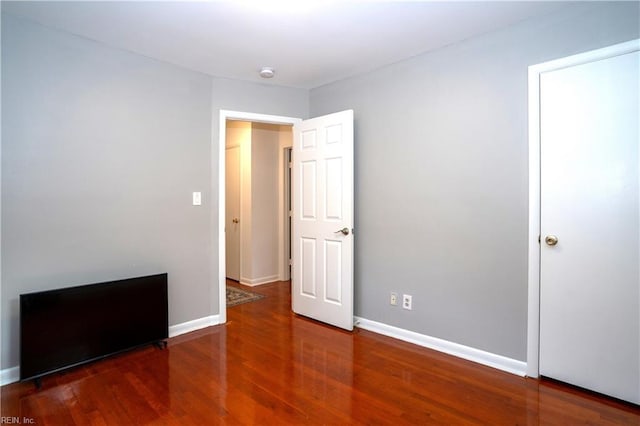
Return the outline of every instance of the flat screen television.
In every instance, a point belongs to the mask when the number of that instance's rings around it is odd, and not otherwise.
[[[167,273],[38,292],[20,295],[20,380],[39,379],[45,375],[141,346],[161,342],[168,338],[168,306]]]

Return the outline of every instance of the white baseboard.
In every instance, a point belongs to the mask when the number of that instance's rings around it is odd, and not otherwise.
[[[210,316],[185,322],[180,324],[174,325],[169,327],[169,337],[175,337],[179,335],[211,326],[217,325],[220,323],[219,319],[219,315],[212,315]]]
[[[0,386],[1,386],[19,381],[20,375],[20,370],[18,366],[9,368],[0,370]]]
[[[220,324],[219,323],[219,315],[212,315],[210,316],[190,321],[175,325],[169,327],[169,338],[173,337],[193,331],[203,328]],[[19,365],[5,369],[0,370],[0,386],[1,386],[19,381],[20,375]]]
[[[463,345],[396,327],[359,317],[354,317],[354,323],[357,327],[404,341],[412,343],[448,354],[507,372],[524,377],[526,374],[526,362],[520,361]]]
[[[279,275],[273,275],[271,276],[264,277],[253,279],[249,279],[241,277],[239,282],[244,285],[251,286],[256,286],[269,283],[276,281],[279,281]]]

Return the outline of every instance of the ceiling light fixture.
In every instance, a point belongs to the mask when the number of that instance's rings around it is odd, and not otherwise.
[[[259,74],[263,78],[271,78],[274,76],[275,72],[273,68],[269,67],[262,67]]]

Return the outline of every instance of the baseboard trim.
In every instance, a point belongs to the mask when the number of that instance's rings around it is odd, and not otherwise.
[[[169,337],[175,337],[187,333],[211,326],[220,324],[220,319],[219,315],[213,315],[206,317],[197,319],[189,321],[175,325],[169,327]]]
[[[169,327],[169,338],[211,326],[217,325],[220,323],[219,319],[219,315],[212,315],[210,316],[190,321],[175,325]],[[16,366],[0,370],[0,386],[2,386],[19,381],[20,375],[20,371],[19,366]]]
[[[6,369],[0,370],[0,386],[2,386],[19,381],[20,375],[20,370],[18,366],[12,367]]]
[[[520,376],[526,376],[526,362],[520,361],[474,348],[441,339],[403,329],[363,318],[359,317],[354,317],[354,326],[370,331],[425,347],[464,359]]]
[[[279,275],[273,275],[271,276],[263,277],[254,279],[240,278],[240,284],[253,287],[254,286],[270,283],[277,281],[279,281]]]

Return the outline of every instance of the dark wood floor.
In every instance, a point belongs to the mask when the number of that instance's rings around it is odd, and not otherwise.
[[[228,324],[205,329],[170,339],[168,349],[145,348],[45,378],[42,390],[35,390],[31,383],[15,383],[1,388],[1,416],[33,419],[36,424],[72,425],[193,424],[258,424],[271,425],[294,424],[417,424],[566,425],[571,424],[640,425],[640,408],[567,387],[554,382],[526,379],[363,330],[347,333],[295,315],[290,312],[289,282],[259,286],[253,290],[268,296],[258,301],[228,308]]]

